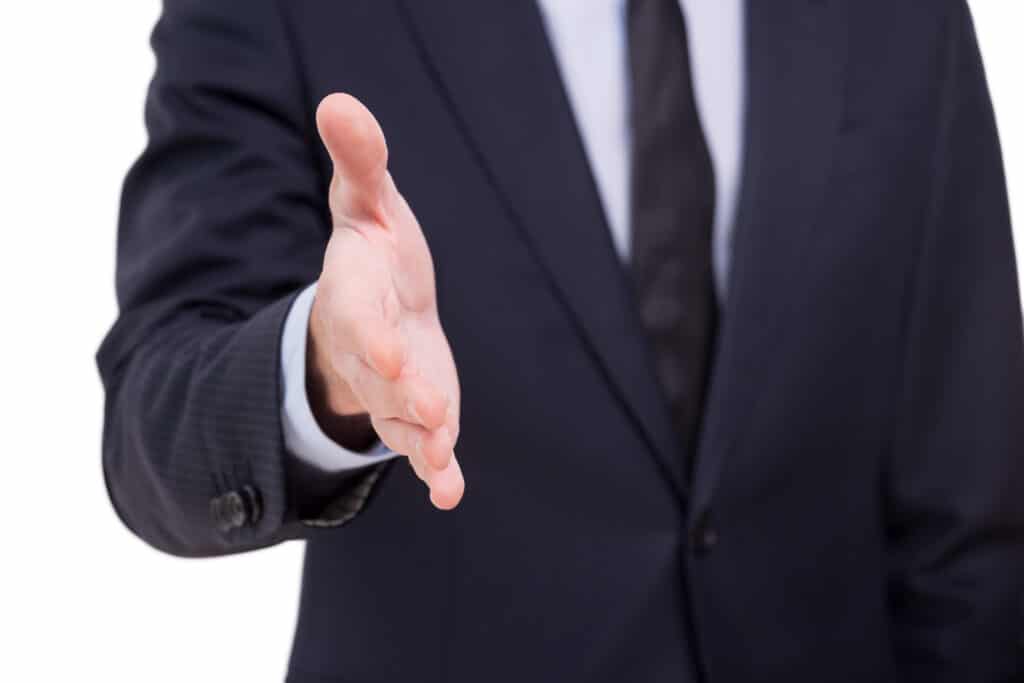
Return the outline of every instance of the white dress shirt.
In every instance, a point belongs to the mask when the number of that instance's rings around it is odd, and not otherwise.
[[[616,249],[623,260],[628,259],[630,248],[630,148],[626,14],[627,0],[537,0],[594,176]],[[743,0],[679,0],[686,19],[697,106],[709,148],[716,181],[716,208],[713,232],[713,263],[718,293],[724,299],[729,266],[731,238],[737,205],[743,149],[743,117],[745,109],[745,53]],[[284,394],[282,412],[285,445],[291,454],[326,471],[335,472],[368,466],[396,455],[380,444],[368,453],[354,453],[336,444],[318,427],[306,395],[306,346],[308,322],[316,285],[302,292],[293,305],[283,331],[281,359]]]

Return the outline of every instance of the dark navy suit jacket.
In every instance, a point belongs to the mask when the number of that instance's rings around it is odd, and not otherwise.
[[[309,540],[290,676],[295,683],[421,681],[837,681],[1004,682],[1021,677],[1024,628],[1024,357],[1011,232],[997,134],[972,26],[963,0],[768,0],[748,2],[748,79],[745,171],[732,272],[698,449],[680,454],[537,9],[523,0],[168,0],[153,39],[159,63],[147,104],[150,145],[126,181],[118,248],[120,317],[97,356],[107,391],[104,463],[112,500],[128,527],[158,549],[188,557],[238,552],[297,537]],[[440,310],[464,387],[460,456],[469,489],[457,512],[436,512],[407,466],[385,466],[353,483],[301,471],[282,447],[278,353],[282,323],[295,293],[317,278],[329,229],[326,194],[331,169],[312,122],[317,101],[334,90],[354,93],[378,116],[389,139],[392,174],[423,225],[437,267]]]

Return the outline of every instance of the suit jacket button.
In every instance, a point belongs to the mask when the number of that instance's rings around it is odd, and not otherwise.
[[[211,516],[218,530],[222,533],[226,533],[244,526],[248,520],[248,515],[242,494],[237,491],[231,491],[213,499],[210,506]]]
[[[262,517],[262,500],[258,489],[252,486],[247,485],[241,488],[241,493],[245,506],[248,522],[254,525],[258,523]]]
[[[705,512],[698,519],[691,532],[691,541],[694,553],[700,555],[708,554],[718,543],[719,537],[717,530],[712,526],[709,512]]]

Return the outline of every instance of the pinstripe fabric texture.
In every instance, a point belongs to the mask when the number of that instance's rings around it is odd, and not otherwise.
[[[253,548],[302,535],[304,527],[335,527],[352,519],[365,505],[382,468],[376,468],[332,482],[325,474],[318,483],[325,491],[304,490],[304,481],[290,483],[291,457],[285,451],[281,431],[278,359],[281,327],[293,297],[289,296],[259,312],[247,321],[229,325],[181,324],[162,331],[154,341],[137,349],[130,364],[109,377],[107,384],[111,399],[105,443],[107,477],[134,483],[111,488],[111,497],[125,524],[166,551],[187,555],[204,555]],[[258,495],[258,507],[232,528],[221,529],[210,503],[245,489]],[[290,497],[318,500],[323,512],[314,517],[300,519]]]

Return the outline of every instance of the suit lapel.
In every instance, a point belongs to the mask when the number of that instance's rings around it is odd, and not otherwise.
[[[684,491],[685,467],[652,366],[623,269],[616,255],[594,182],[536,3],[519,0],[403,0],[404,9],[455,115],[512,216],[538,258],[586,344],[624,406],[645,437],[667,475]]]
[[[809,241],[818,226],[818,215],[833,146],[842,114],[846,45],[839,2],[825,0],[747,0],[747,93],[746,157],[741,204],[738,214],[730,290],[706,412],[695,478],[695,508],[699,513],[708,503],[722,471],[723,459],[736,449],[758,401],[771,398],[763,394],[764,376],[782,340],[795,291]]]

